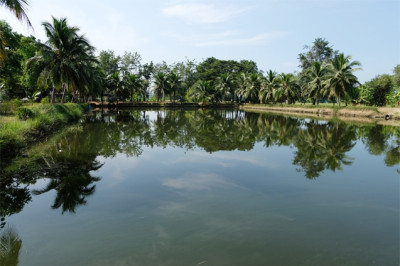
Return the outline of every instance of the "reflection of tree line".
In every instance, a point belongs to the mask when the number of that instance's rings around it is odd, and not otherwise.
[[[15,160],[12,165],[5,168],[1,173],[0,185],[1,189],[0,194],[0,215],[2,222],[0,229],[5,226],[5,217],[20,212],[26,203],[31,200],[31,192],[27,187],[31,184],[35,184],[38,179],[48,179],[48,183],[44,188],[31,191],[34,195],[38,195],[54,189],[56,194],[52,208],[56,209],[61,208],[63,213],[66,211],[75,212],[76,207],[86,203],[86,197],[92,195],[96,189],[93,183],[101,179],[92,176],[91,171],[96,171],[103,165],[96,159],[97,155],[97,151],[92,149],[95,140],[84,134],[80,128],[74,130],[70,130],[55,139],[51,140],[43,148],[37,147],[29,152],[28,156]]]
[[[95,183],[101,179],[92,176],[92,171],[98,170],[102,165],[96,158],[100,156],[113,157],[120,153],[130,156],[140,156],[143,152],[142,147],[163,147],[171,146],[189,149],[199,147],[208,152],[224,150],[251,150],[256,142],[263,142],[266,148],[273,146],[290,146],[296,149],[292,163],[299,166],[299,170],[304,171],[306,178],[316,178],[326,169],[333,171],[342,169],[342,165],[350,165],[354,160],[346,155],[360,138],[370,153],[376,155],[385,154],[385,162],[387,166],[393,166],[400,163],[400,129],[386,126],[368,126],[358,127],[338,122],[321,122],[316,120],[300,119],[266,114],[246,113],[236,110],[203,110],[195,111],[171,110],[150,112],[137,110],[114,113],[97,113],[87,117],[84,125],[68,131],[47,143],[46,148],[34,151],[26,158],[22,158],[3,170],[0,181],[0,215],[2,222],[0,229],[5,225],[4,217],[20,212],[25,204],[32,199],[28,186],[41,178],[50,179],[44,188],[32,191],[36,194],[40,194],[53,190],[57,192],[52,208],[61,208],[63,212],[75,212],[76,207],[86,203],[86,198],[95,192]],[[150,119],[150,113],[154,118]]]

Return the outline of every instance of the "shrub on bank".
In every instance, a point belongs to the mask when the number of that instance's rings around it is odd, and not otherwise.
[[[20,120],[26,120],[30,118],[34,118],[34,114],[31,108],[24,107],[20,107],[16,110],[16,114]]]
[[[34,142],[67,124],[73,121],[76,121],[81,118],[83,114],[88,108],[88,104],[76,104],[68,103],[66,104],[42,104],[30,106],[19,107],[15,113],[15,118],[5,122],[1,122],[0,127],[0,152],[1,160],[5,161],[9,158],[15,157],[21,150],[31,143]]]

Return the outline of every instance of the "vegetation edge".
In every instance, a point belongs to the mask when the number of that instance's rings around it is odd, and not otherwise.
[[[69,103],[65,104],[44,104],[19,107],[11,117],[11,121],[2,121],[0,124],[0,156],[2,165],[21,154],[22,151],[31,145],[51,135],[71,123],[78,121],[88,109],[88,104],[84,103]]]

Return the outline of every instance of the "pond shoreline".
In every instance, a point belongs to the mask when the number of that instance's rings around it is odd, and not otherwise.
[[[18,156],[22,155],[24,151],[36,143],[53,135],[61,129],[80,120],[88,110],[88,104],[75,104],[69,103],[67,104],[50,104],[31,106],[26,106],[19,108],[15,114],[10,117],[10,121],[1,121],[0,134],[0,150],[1,166],[6,165]],[[30,115],[25,117],[21,117],[21,110]]]
[[[400,107],[360,107],[356,106],[342,107],[340,108],[323,106],[319,107],[313,106],[305,107],[307,106],[292,105],[283,106],[277,105],[275,106],[269,105],[226,103],[204,104],[200,103],[162,102],[121,102],[117,104],[115,103],[93,101],[88,103],[96,110],[103,108],[108,109],[145,108],[179,108],[188,109],[237,108],[246,111],[269,112],[278,114],[327,119],[337,118],[344,121],[349,121],[365,123],[375,123],[393,126],[400,126]]]
[[[344,121],[350,121],[368,123],[375,123],[394,126],[400,126],[400,108],[390,108],[386,107],[376,108],[376,110],[370,109],[364,109],[355,107],[349,108],[343,108],[339,109],[327,107],[316,108],[316,107],[311,108],[294,106],[296,107],[276,106],[254,105],[244,104],[239,107],[239,109],[246,111],[268,112],[272,113],[305,117],[310,117],[324,119],[328,119],[337,118]]]
[[[221,104],[181,103],[177,102],[173,103],[153,102],[140,102],[112,104],[105,102],[89,102],[92,110],[110,109],[146,108],[189,109],[213,109],[232,108],[252,112],[266,112],[299,117],[309,117],[321,119],[338,119],[345,122],[377,124],[400,127],[400,108],[373,108],[359,108],[355,107],[338,109],[340,108],[323,107],[319,108],[311,107],[303,107],[295,106],[291,107],[287,106],[273,106],[229,103]],[[70,117],[67,111],[64,118],[58,117],[58,111],[52,110],[52,119],[39,119],[39,123],[36,126],[22,132],[12,131],[1,137],[0,153],[3,161],[7,161],[21,154],[21,152],[32,144],[54,134],[58,129],[62,128],[71,122],[79,120],[82,116],[85,108],[81,107],[80,112],[76,113]]]
[[[105,108],[109,109],[124,108],[163,108],[220,108],[236,108],[240,105],[233,103],[218,103],[212,104],[209,103],[205,104],[189,102],[119,102],[118,104],[114,102],[109,102],[105,101],[103,102],[94,101],[90,101],[89,104],[94,108],[100,108],[98,109]]]

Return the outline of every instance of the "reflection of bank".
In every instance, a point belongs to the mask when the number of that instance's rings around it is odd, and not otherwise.
[[[22,240],[20,239],[18,234],[16,230],[12,227],[8,226],[9,227],[4,228],[0,234],[0,266],[14,266],[18,265],[19,255],[20,250],[22,245]]]

